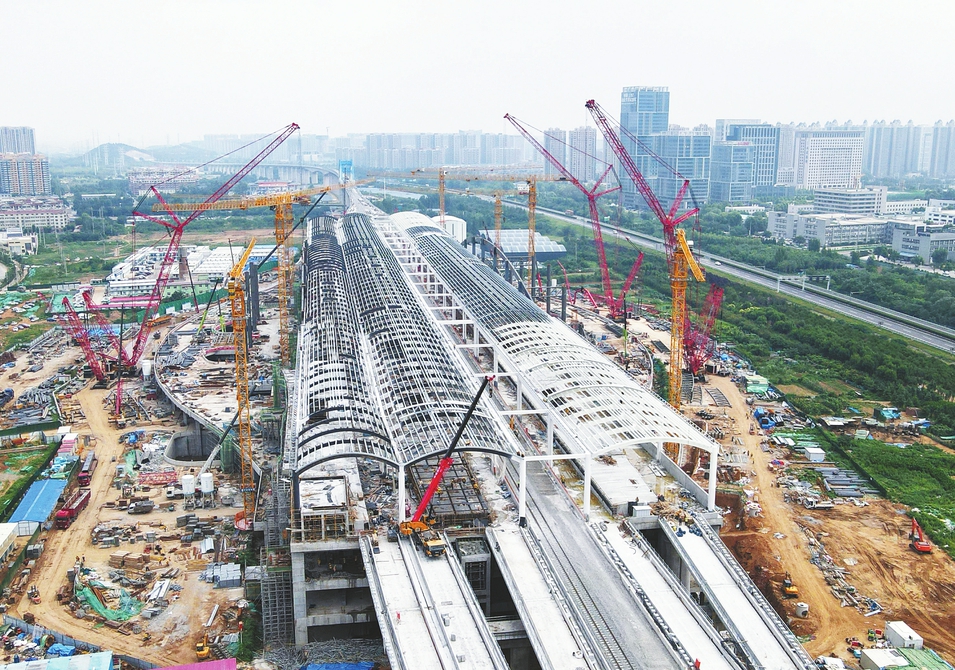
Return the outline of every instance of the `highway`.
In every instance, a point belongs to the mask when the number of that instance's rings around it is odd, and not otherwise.
[[[875,305],[859,299],[806,283],[805,290],[800,286],[778,281],[782,275],[734,261],[731,259],[703,252],[701,256],[701,264],[711,271],[753,283],[774,291],[779,287],[779,293],[805,300],[883,329],[889,333],[909,338],[945,352],[955,353],[955,330]],[[663,239],[607,225],[602,225],[603,234],[621,238],[629,238],[633,243],[663,253]],[[538,211],[556,219],[590,229],[590,222],[575,216],[569,216],[549,209],[538,207]],[[506,204],[526,209],[526,205],[508,200]]]

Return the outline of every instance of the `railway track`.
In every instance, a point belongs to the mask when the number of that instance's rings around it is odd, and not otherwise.
[[[606,607],[593,592],[582,575],[587,569],[587,565],[578,565],[578,561],[558,539],[558,534],[542,528],[541,524],[548,524],[549,514],[537,503],[537,496],[531,495],[528,500],[530,533],[533,539],[538,545],[578,622],[599,667],[609,669],[644,668],[636,663],[631,647],[621,640],[620,632],[605,616]],[[587,530],[581,525],[579,539]]]

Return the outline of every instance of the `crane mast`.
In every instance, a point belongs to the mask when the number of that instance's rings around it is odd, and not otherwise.
[[[245,266],[255,244],[253,237],[243,254],[228,274],[228,288],[232,319],[235,350],[235,363],[237,414],[236,428],[239,451],[244,512],[247,523],[251,523],[254,514],[255,498],[255,486],[252,468],[251,433],[251,411],[249,397],[247,331],[247,307],[244,287],[242,279]]]

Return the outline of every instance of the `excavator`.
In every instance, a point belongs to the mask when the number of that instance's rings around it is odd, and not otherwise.
[[[925,536],[924,532],[914,517],[913,516],[910,535],[910,547],[918,553],[932,553],[932,545]]]
[[[398,529],[401,534],[407,536],[413,536],[415,540],[422,548],[428,557],[435,557],[443,555],[446,550],[446,545],[440,534],[436,531],[422,518],[431,500],[441,483],[447,471],[453,463],[453,453],[467,426],[483,393],[495,377],[491,375],[485,377],[461,422],[447,449],[439,462],[438,468],[418,506],[411,520],[402,522],[398,525]]]
[[[794,598],[798,597],[799,593],[798,587],[793,583],[789,573],[787,572],[781,588],[783,596],[787,598]]]
[[[205,633],[196,645],[196,655],[198,660],[205,660],[210,656],[211,650],[209,643],[209,638],[208,633]]]

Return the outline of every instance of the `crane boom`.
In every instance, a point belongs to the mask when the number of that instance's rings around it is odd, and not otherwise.
[[[591,223],[601,274],[602,288],[607,303],[611,311],[611,316],[615,316],[616,308],[606,255],[596,199],[606,194],[621,189],[620,185],[597,192],[603,181],[612,170],[609,165],[593,187],[589,189],[530,133],[515,117],[506,113],[504,118],[510,122],[518,131],[560,174],[564,180],[569,181],[583,193],[587,199]]]
[[[675,231],[677,226],[698,212],[698,208],[691,209],[678,216],[676,214],[689,187],[689,181],[685,179],[669,211],[665,210],[642,174],[637,167],[632,156],[626,150],[616,132],[610,124],[606,112],[593,100],[588,100],[586,105],[608,144],[647,204],[663,226],[665,246],[669,264],[672,265],[676,242]]]
[[[243,271],[255,244],[256,238],[252,238],[244,253],[228,274],[228,286],[232,317],[235,352],[235,367],[237,410],[237,428],[244,512],[247,523],[251,523],[255,504],[255,487],[252,466],[251,437],[251,411],[249,399],[248,368],[248,353],[246,333],[247,319],[247,307],[242,279]]]
[[[93,350],[89,338],[88,331],[83,326],[77,313],[70,303],[69,297],[64,297],[62,303],[66,309],[66,313],[68,328],[71,336],[81,347],[92,372],[98,381],[106,380],[106,376],[100,361]]]
[[[145,310],[141,327],[133,346],[132,353],[124,359],[132,365],[136,364],[144,351],[147,343],[150,330],[148,324],[154,311],[158,309],[163,293],[171,275],[172,265],[178,254],[179,247],[184,228],[204,211],[203,207],[216,202],[229,192],[231,188],[247,175],[275,149],[300,127],[294,123],[288,126],[266,147],[203,202],[181,221],[154,185],[150,189],[173,220],[175,224],[135,210],[132,214],[144,217],[172,230],[170,241],[160,266],[159,273]]]
[[[422,517],[445,474],[453,462],[453,453],[465,430],[472,416],[481,397],[490,384],[495,379],[494,375],[485,376],[448,447],[439,462],[439,466],[410,522],[415,523],[420,522]]]

